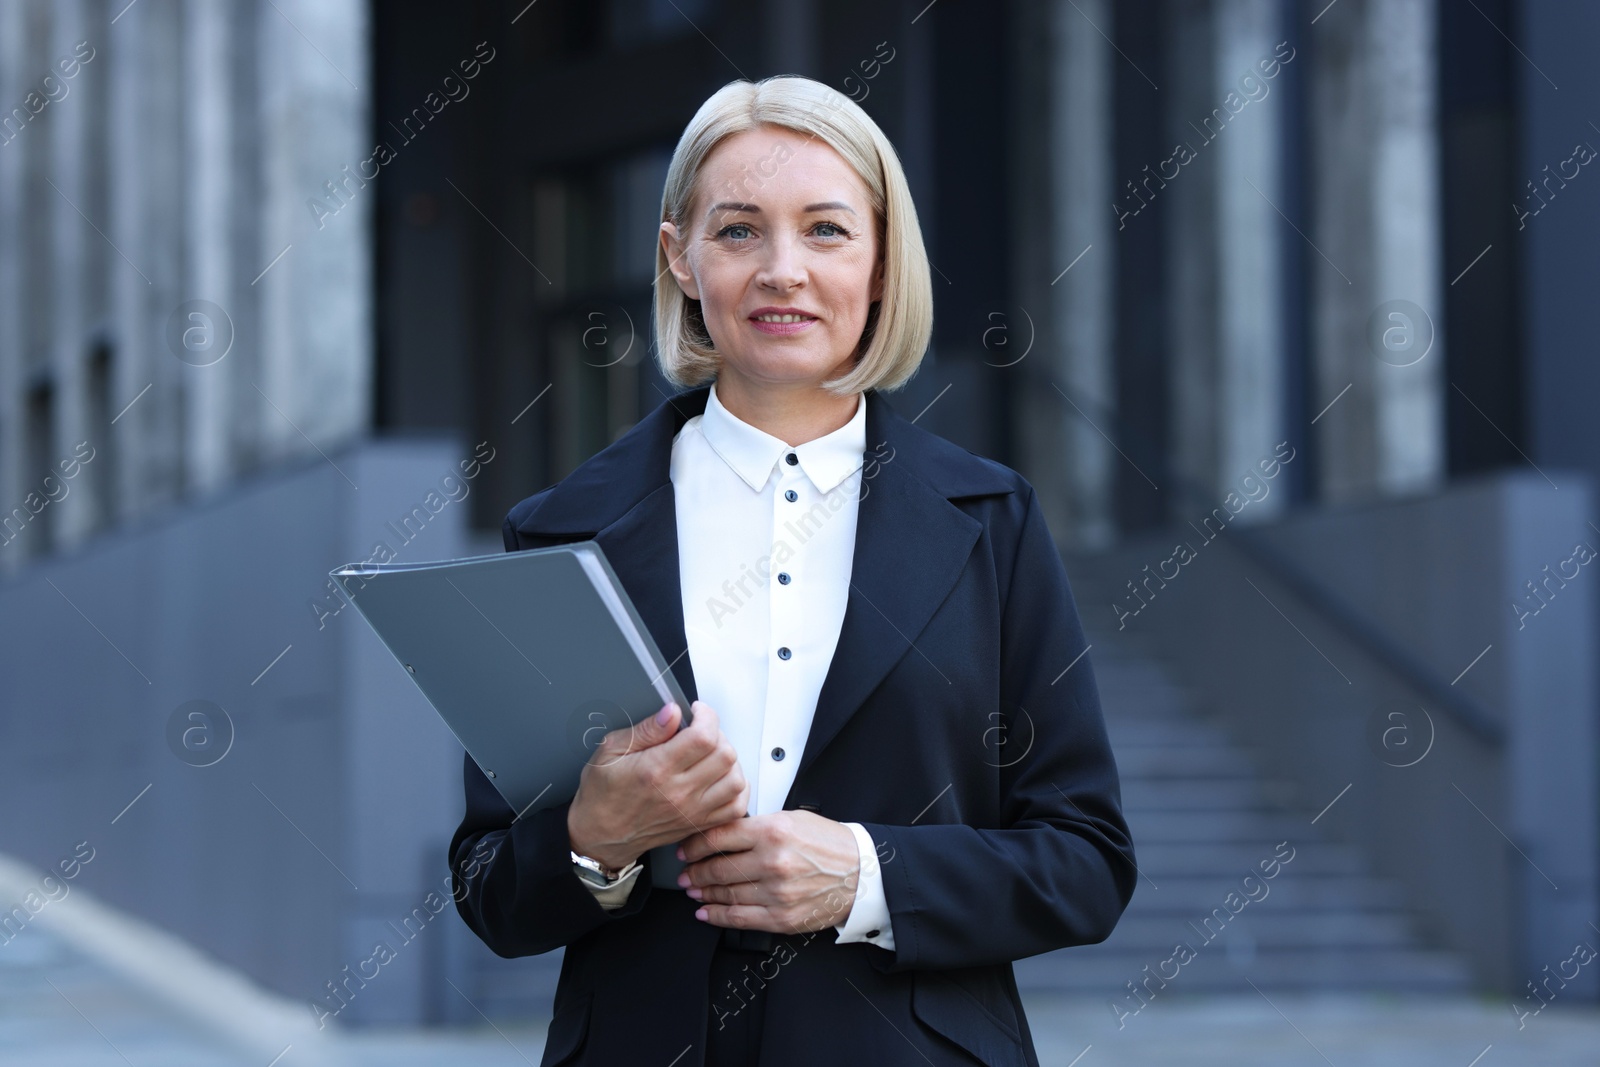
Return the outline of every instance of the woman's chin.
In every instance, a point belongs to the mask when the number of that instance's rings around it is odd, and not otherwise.
[[[805,358],[803,354],[772,353],[747,357],[731,362],[736,375],[754,385],[768,387],[814,386],[846,371],[847,367],[814,358]]]

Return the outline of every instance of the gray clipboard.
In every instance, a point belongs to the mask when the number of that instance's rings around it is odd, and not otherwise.
[[[429,563],[345,565],[329,573],[517,815],[562,804],[574,797],[582,768],[606,732],[634,724],[672,700],[682,709],[683,726],[693,721],[687,699],[598,544],[591,540],[539,549]],[[650,850],[653,886],[674,889],[682,866],[672,843]]]

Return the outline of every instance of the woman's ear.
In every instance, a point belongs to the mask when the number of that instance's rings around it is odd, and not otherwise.
[[[669,221],[663,221],[660,228],[660,237],[670,270],[684,293],[691,300],[699,300],[697,283],[686,261],[684,246],[675,224]]]

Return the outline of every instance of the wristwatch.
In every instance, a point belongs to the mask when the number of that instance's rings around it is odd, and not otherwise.
[[[590,857],[581,855],[574,850],[570,850],[575,872],[587,882],[598,888],[605,888],[615,885],[641,864],[637,859],[623,868],[619,869],[609,867]]]

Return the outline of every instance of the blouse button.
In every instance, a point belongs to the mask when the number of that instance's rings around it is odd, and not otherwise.
[[[787,660],[791,658],[791,650],[786,646],[782,646],[776,651],[780,659]]]
[[[771,752],[771,757],[776,761],[781,761],[784,757],[785,753],[783,747],[775,747]]]
[[[787,463],[792,466],[798,464],[798,460],[797,455],[793,452],[789,452],[785,458]]]
[[[781,584],[786,585],[790,583],[792,577],[786,572],[780,572],[778,575],[778,579]]]
[[[794,489],[785,490],[785,499],[791,502],[795,501],[797,498],[797,493]]]

